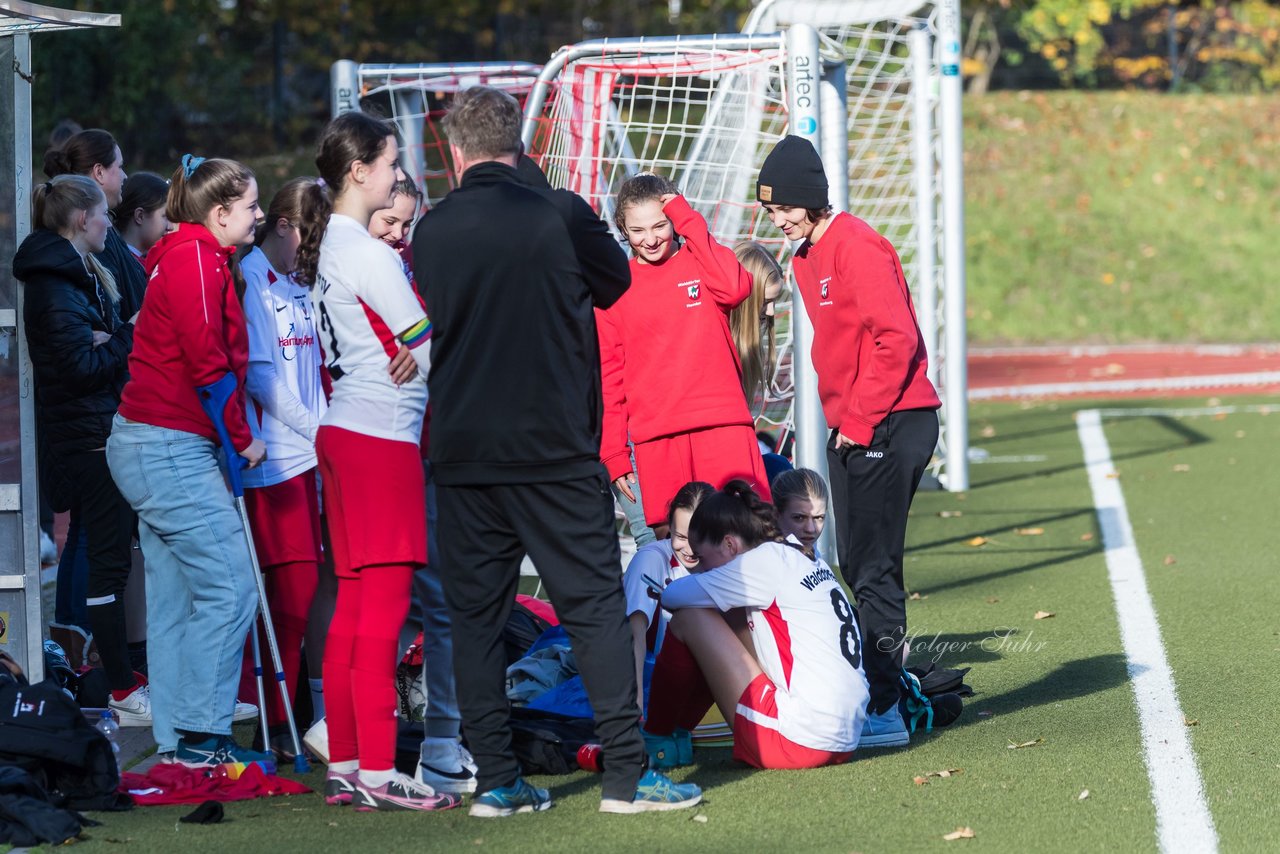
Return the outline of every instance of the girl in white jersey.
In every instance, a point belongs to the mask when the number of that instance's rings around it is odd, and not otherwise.
[[[246,504],[277,634],[286,684],[296,689],[300,673],[301,651],[311,605],[317,589],[321,551],[321,526],[316,473],[315,436],[327,405],[321,374],[321,352],[310,291],[293,278],[303,197],[317,183],[315,178],[296,178],[286,183],[272,199],[254,247],[239,264],[245,283],[243,303],[249,340],[249,362],[246,379],[248,421],[253,435],[267,443],[268,459],[244,476]],[[279,692],[267,694],[271,744],[278,754],[287,759],[285,712]],[[238,695],[253,696],[254,676],[252,656],[246,651]]]
[[[734,731],[734,758],[759,768],[806,768],[848,761],[857,745],[866,715],[867,683],[861,665],[861,643],[854,611],[829,567],[781,538],[773,508],[761,500],[744,481],[735,481],[701,503],[690,523],[689,540],[700,561],[696,573],[665,588],[661,604],[674,613],[670,630],[692,651],[718,707]],[[735,630],[723,612],[744,607],[747,623]]]
[[[367,232],[373,213],[390,205],[394,184],[402,177],[393,125],[353,111],[331,121],[319,141],[316,165],[327,186],[310,189],[303,200],[302,237],[296,260],[296,278],[313,287],[333,395],[316,440],[339,592],[325,650],[324,683],[329,755],[325,794],[328,804],[354,803],[361,810],[401,809],[432,810],[457,806],[458,797],[438,793],[395,770],[396,698],[394,683],[398,634],[408,611],[412,573],[427,560],[424,481],[417,448],[427,399],[430,323],[393,250]],[[410,349],[420,375],[398,386],[388,371],[401,343]]]

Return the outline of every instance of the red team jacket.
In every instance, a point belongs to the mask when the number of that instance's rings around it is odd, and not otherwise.
[[[705,220],[679,195],[663,208],[684,245],[676,254],[658,266],[630,260],[632,286],[612,307],[595,311],[601,352],[604,411],[601,459],[613,480],[631,471],[628,436],[637,443],[705,428],[753,423],[741,385],[741,368],[728,325],[729,311],[748,296],[753,282],[732,250],[717,243],[709,232]]]
[[[128,420],[198,434],[217,443],[217,432],[201,407],[195,388],[213,383],[230,371],[236,374],[240,386],[223,413],[236,452],[244,450],[252,442],[243,395],[243,384],[248,361],[248,342],[244,314],[227,264],[235,248],[222,246],[202,224],[181,223],[177,230],[164,236],[147,254],[146,266],[150,279],[135,331],[129,362],[130,379],[123,391],[119,414]]]
[[[891,411],[938,408],[942,405],[927,375],[927,354],[898,255],[890,243],[861,219],[841,212],[834,217],[818,243],[806,242],[793,258],[793,272],[814,328],[813,361],[818,376],[819,392],[828,425],[860,445],[870,445],[875,428]]]

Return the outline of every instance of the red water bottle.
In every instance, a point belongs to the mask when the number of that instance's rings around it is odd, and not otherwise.
[[[603,746],[598,743],[588,743],[581,746],[577,752],[577,760],[579,767],[583,770],[598,773],[603,771],[604,767]]]

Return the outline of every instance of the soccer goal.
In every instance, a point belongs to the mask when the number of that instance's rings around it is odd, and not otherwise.
[[[354,109],[382,115],[394,121],[399,131],[404,152],[401,165],[422,190],[424,207],[429,207],[443,198],[458,183],[440,122],[454,94],[477,84],[504,89],[523,103],[541,69],[538,64],[522,62],[495,62],[412,64],[363,64],[341,59],[331,67],[331,112],[333,117]]]

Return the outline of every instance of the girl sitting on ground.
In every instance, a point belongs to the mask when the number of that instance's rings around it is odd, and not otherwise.
[[[768,484],[741,382],[741,367],[729,330],[728,313],[750,295],[751,279],[732,251],[716,242],[701,215],[694,211],[669,180],[647,173],[630,178],[618,193],[615,223],[632,248],[632,286],[611,308],[596,311],[601,353],[604,414],[601,457],[617,490],[633,502],[636,498],[629,485],[639,480],[646,524],[660,527],[671,499],[682,485],[697,479],[719,486],[734,478],[743,478],[767,497]],[[634,443],[635,469],[633,473],[628,438]],[[679,389],[677,401],[671,399],[672,389]]]
[[[670,710],[659,729],[653,709],[659,701],[656,673],[647,728],[656,734],[678,725],[695,726],[713,700],[734,732],[734,758],[758,768],[789,769],[815,767],[848,761],[857,746],[866,716],[868,690],[861,664],[861,642],[855,613],[828,565],[782,537],[773,507],[759,499],[746,482],[736,481],[702,502],[690,521],[689,541],[700,562],[694,575],[672,583],[662,594],[662,606],[674,614],[662,655],[673,649],[673,634],[696,663],[691,669],[685,662],[683,693],[665,699]],[[745,621],[734,614],[734,609],[745,609]]]

